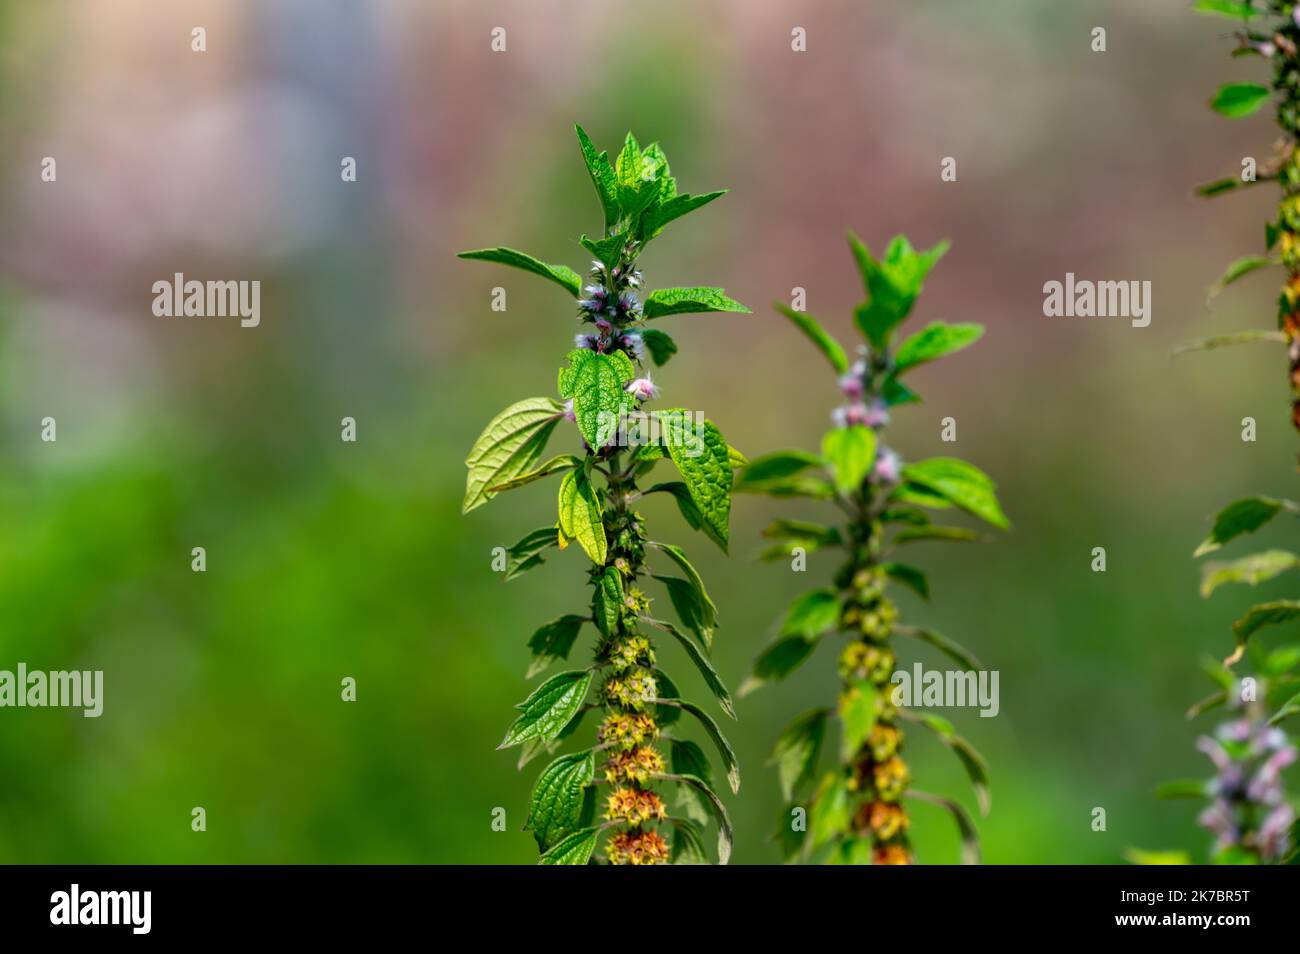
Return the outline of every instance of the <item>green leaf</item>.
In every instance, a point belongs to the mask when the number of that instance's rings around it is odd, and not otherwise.
[[[932,714],[913,710],[908,713],[908,717],[920,722],[932,730],[958,757],[966,771],[976,795],[982,815],[987,816],[991,807],[991,794],[988,776],[987,763],[968,741],[956,734],[953,726],[948,720]]]
[[[669,701],[664,700],[666,704],[671,704],[689,713],[699,720],[716,747],[722,760],[730,788],[734,794],[738,792],[740,785],[740,775],[738,761],[734,751],[715,721],[697,705],[681,699]],[[676,761],[673,767],[676,771]],[[697,772],[691,774],[702,774]]]
[[[655,677],[658,697],[673,700],[680,698],[680,692],[668,674],[659,669],[653,670]],[[656,720],[661,727],[665,727],[678,721],[681,714],[680,708],[670,705],[665,704],[656,706]]]
[[[589,861],[597,843],[601,831],[601,827],[592,827],[570,834],[557,843],[540,857],[539,864],[546,865],[586,865]]]
[[[546,264],[524,253],[505,247],[497,247],[460,252],[457,256],[464,259],[485,261],[499,263],[534,273],[558,284],[576,298],[580,293],[582,281],[578,274],[566,266]]]
[[[917,484],[905,483],[897,487],[889,496],[889,500],[895,502],[913,504],[933,509],[948,509],[952,507],[952,503],[944,496]]]
[[[503,580],[508,581],[544,562],[541,554],[550,547],[558,545],[558,529],[554,526],[536,529],[507,549],[507,564]]]
[[[621,414],[635,407],[635,399],[625,388],[635,376],[635,368],[625,353],[620,350],[605,354],[583,349],[574,349],[567,354],[568,366],[559,371],[558,387],[561,397],[573,399],[573,412],[580,432],[592,450],[600,450],[616,436]]]
[[[517,705],[522,713],[511,726],[499,748],[505,748],[534,739],[549,741],[559,734],[582,706],[592,679],[592,672],[575,670],[557,674],[538,687],[524,702]]]
[[[878,692],[875,686],[866,681],[855,681],[841,696],[839,702],[839,714],[842,724],[841,755],[843,760],[849,760],[861,749],[875,726],[877,713]]]
[[[667,780],[687,784],[705,797],[719,827],[719,840],[718,847],[719,865],[725,865],[729,862],[733,841],[733,831],[730,819],[722,802],[713,789],[699,777],[689,774],[665,774],[661,777]]]
[[[811,813],[810,826],[811,850],[815,850],[847,829],[850,819],[850,808],[848,792],[843,775],[837,772],[826,773],[821,781],[815,794]]]
[[[594,751],[562,756],[550,764],[539,776],[533,790],[525,828],[533,831],[540,850],[545,851],[575,831],[580,825],[587,786],[593,782],[595,771]]]
[[[958,827],[961,843],[961,863],[967,865],[977,865],[981,863],[981,854],[978,839],[978,834],[973,822],[963,807],[955,801],[911,788],[907,793],[908,796],[930,802],[946,809],[953,817]]]
[[[904,340],[899,346],[895,356],[895,374],[900,374],[909,369],[963,349],[978,340],[984,334],[984,326],[974,323],[950,324],[937,320]]]
[[[995,496],[995,486],[989,477],[972,464],[957,458],[935,457],[904,465],[903,476],[908,480],[941,495],[960,508],[1001,529],[1008,529],[1009,525]]]
[[[711,652],[713,640],[713,626],[707,620],[708,609],[701,602],[696,591],[688,581],[675,577],[652,574],[652,578],[665,586],[676,613],[683,625],[696,637],[707,652]]]
[[[601,575],[593,592],[593,617],[597,626],[606,637],[610,636],[616,631],[623,607],[624,591],[622,576],[619,570],[613,566],[607,566]]]
[[[706,684],[717,699],[725,712],[735,720],[736,716],[733,702],[728,691],[714,668],[697,643],[668,622],[647,617],[640,617],[644,622],[665,632],[677,639],[699,671]]]
[[[1241,118],[1253,114],[1269,99],[1270,91],[1268,87],[1255,83],[1232,83],[1221,86],[1210,104],[1211,108],[1228,118]]]
[[[617,190],[614,171],[606,151],[597,152],[596,148],[580,125],[575,125],[575,129],[580,145],[581,151],[602,207],[604,219],[604,226],[607,231],[617,223],[619,216]]]
[[[1251,255],[1236,259],[1229,265],[1221,277],[1209,290],[1207,294],[1207,302],[1213,299],[1228,285],[1246,275],[1263,268],[1281,263],[1266,256]]]
[[[877,261],[857,236],[849,232],[850,246],[861,272],[868,299],[854,311],[855,322],[874,347],[881,348],[887,344],[894,329],[907,318],[929,272],[949,247],[945,240],[926,252],[916,252],[904,236],[897,236],[890,243],[882,260]]]
[[[1293,513],[1297,511],[1297,505],[1289,501],[1257,496],[1237,500],[1225,507],[1216,517],[1211,533],[1194,551],[1194,556],[1200,556],[1218,549],[1225,543],[1244,533],[1252,533],[1268,522],[1284,508]]]
[[[783,557],[788,555],[797,547],[811,553],[823,547],[839,545],[842,541],[841,533],[835,528],[805,521],[777,520],[762,531],[764,537],[779,541],[778,545],[764,552],[763,558]]]
[[[607,555],[607,542],[603,525],[602,506],[594,488],[583,471],[571,471],[566,473],[560,487],[558,504],[559,520],[559,546],[563,550],[570,541],[576,539],[593,562],[599,565],[604,563]]]
[[[816,649],[817,643],[814,639],[809,639],[797,635],[779,637],[762,651],[755,661],[753,673],[741,686],[737,692],[743,697],[753,692],[768,682],[784,679],[807,660]]]
[[[584,622],[590,622],[586,617],[570,614],[552,621],[539,628],[529,640],[528,646],[532,653],[533,659],[527,674],[528,679],[555,661],[567,658]]]
[[[702,519],[724,544],[727,539],[733,475],[727,443],[716,426],[706,419],[701,427],[687,411],[679,408],[656,412],[666,449],[681,475]]]
[[[1232,19],[1247,20],[1254,16],[1258,15],[1259,11],[1255,10],[1249,0],[1198,0],[1194,8],[1198,12],[1212,14]]]
[[[538,467],[523,474],[518,475],[502,483],[488,489],[494,494],[519,487],[535,481],[558,471],[575,469],[584,466],[584,461],[572,455],[557,455]]]
[[[1264,626],[1284,624],[1300,617],[1300,601],[1292,600],[1279,600],[1252,606],[1242,618],[1232,625],[1239,643],[1244,643],[1248,637]]]
[[[641,312],[647,320],[681,313],[706,313],[719,312],[749,314],[751,309],[725,295],[723,289],[714,287],[659,288],[647,295]]]
[[[907,586],[923,599],[928,601],[930,597],[930,590],[926,574],[918,568],[898,562],[885,562],[880,565],[880,569],[888,576]]]
[[[823,457],[831,464],[838,490],[846,495],[857,492],[870,473],[875,460],[877,440],[875,432],[862,424],[847,427],[834,429],[824,436],[822,446]]]
[[[678,350],[674,341],[668,334],[656,329],[644,329],[640,334],[655,366],[663,366]]]
[[[791,450],[774,452],[753,459],[736,477],[735,492],[765,492],[765,487],[775,482],[779,482],[794,476],[809,468],[823,466],[824,462],[821,458],[807,452]]]
[[[1227,563],[1208,562],[1202,569],[1201,595],[1206,598],[1219,586],[1226,583],[1244,583],[1254,586],[1300,565],[1300,557],[1284,550],[1270,550],[1250,555]]]
[[[540,458],[551,433],[563,414],[563,406],[549,398],[530,398],[512,404],[491,420],[475,442],[465,463],[469,470],[462,512],[467,514],[496,495],[492,488],[532,469]]]
[[[619,233],[594,240],[584,234],[579,240],[581,245],[587,250],[610,271],[620,266],[623,260],[629,237],[624,233]]]
[[[1188,352],[1202,350],[1211,350],[1226,346],[1256,342],[1285,343],[1285,337],[1282,332],[1259,329],[1230,334],[1211,336],[1189,341],[1175,347],[1172,352],[1173,357]]]
[[[674,545],[652,541],[647,541],[647,545],[659,550],[672,560],[684,573],[687,581],[695,593],[705,612],[705,619],[709,628],[717,625],[717,608],[709,596],[704,586],[702,578],[680,548]]]
[[[1264,182],[1271,181],[1276,177],[1270,176],[1257,176],[1253,179],[1244,180],[1239,176],[1231,176],[1199,185],[1193,192],[1198,196],[1207,198],[1248,188]],[[1268,242],[1268,247],[1272,248],[1272,242]]]
[[[695,776],[712,786],[712,777],[709,763],[702,749],[694,741],[671,738],[669,742],[669,763],[674,774]],[[677,789],[676,802],[681,805],[690,818],[702,824],[706,824],[713,813],[707,797],[690,786],[683,785]]]
[[[648,160],[644,157],[634,136],[629,132],[626,137],[624,146],[614,164],[617,194],[623,217],[630,223],[637,223],[641,214],[659,195],[660,185],[656,176],[658,165],[653,158]]]
[[[984,668],[975,656],[959,644],[949,639],[936,631],[908,626],[895,627],[896,633],[920,640],[933,646],[958,663],[966,670],[980,671]]]
[[[698,195],[684,194],[675,196],[658,206],[647,211],[642,221],[642,234],[647,241],[658,235],[668,223],[701,207],[726,194],[727,189]]]
[[[1185,779],[1165,782],[1157,786],[1155,793],[1158,799],[1178,799],[1182,798],[1203,799],[1210,795],[1209,788],[1205,780],[1198,779]]]
[[[838,623],[840,612],[840,605],[838,595],[834,589],[822,588],[800,595],[791,605],[780,629],[780,635],[787,636],[797,635],[808,641],[813,641],[825,632],[834,628]]]
[[[655,484],[644,491],[643,495],[659,492],[668,493],[673,496],[684,519],[691,528],[702,532],[710,539],[725,553],[728,547],[726,534],[719,534],[705,517],[696,504],[685,483],[678,481]]]
[[[670,823],[674,826],[674,834],[669,859],[670,864],[707,864],[708,860],[704,846],[702,828],[691,819],[669,818]]]
[[[811,315],[794,309],[779,301],[775,301],[772,306],[795,324],[824,355],[838,374],[845,374],[849,368],[849,360],[841,344],[823,328],[821,324]]]
[[[797,791],[813,778],[824,739],[828,715],[827,709],[815,709],[798,716],[779,736],[768,763],[777,765],[780,785],[784,798],[788,802],[793,800]]]
[[[906,528],[898,531],[893,538],[892,543],[898,545],[910,542],[917,542],[929,540],[944,540],[958,542],[971,542],[979,540],[980,536],[977,532],[967,528],[937,525],[926,525],[918,527]]]
[[[1287,700],[1271,717],[1268,721],[1268,725],[1276,725],[1293,715],[1300,714],[1300,693],[1297,693]]]

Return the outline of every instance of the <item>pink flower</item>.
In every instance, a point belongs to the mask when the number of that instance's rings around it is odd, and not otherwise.
[[[881,448],[877,455],[873,468],[871,477],[874,482],[884,484],[896,484],[901,476],[902,461],[898,454],[889,448]]]
[[[649,377],[644,377],[633,380],[626,386],[626,390],[638,400],[644,402],[658,395],[658,389]]]
[[[889,423],[890,417],[886,404],[882,401],[876,400],[866,411],[863,417],[863,422],[866,426],[879,429]]]
[[[856,401],[862,397],[864,390],[864,385],[861,377],[850,372],[843,375],[838,379],[839,386],[844,395],[851,400]]]

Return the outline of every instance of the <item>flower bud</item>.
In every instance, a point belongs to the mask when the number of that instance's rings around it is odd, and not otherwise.
[[[651,399],[657,396],[658,389],[649,377],[643,377],[634,380],[626,386],[626,390],[638,400],[643,402]]]

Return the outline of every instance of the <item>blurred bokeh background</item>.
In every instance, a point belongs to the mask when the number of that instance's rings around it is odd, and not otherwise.
[[[990,329],[978,347],[915,374],[926,401],[896,413],[891,440],[909,458],[956,451],[995,476],[1014,531],[980,547],[923,545],[913,555],[932,574],[933,606],[902,595],[904,614],[961,640],[1001,673],[1001,715],[948,712],[992,763],[993,813],[978,823],[990,863],[1118,863],[1126,846],[1206,853],[1192,804],[1157,802],[1152,787],[1165,778],[1208,774],[1183,710],[1210,689],[1197,660],[1230,648],[1229,624],[1258,593],[1224,592],[1202,603],[1191,553],[1218,504],[1249,492],[1292,493],[1294,453],[1281,351],[1263,345],[1170,359],[1170,348],[1188,337],[1271,325],[1274,283],[1256,275],[1206,309],[1204,293],[1230,258],[1260,250],[1272,189],[1202,203],[1189,190],[1269,153],[1269,116],[1229,123],[1205,107],[1219,81],[1260,78],[1260,63],[1230,60],[1230,23],[1192,14],[1189,2],[662,0],[658,4],[559,2],[3,0],[0,20],[0,668],[104,669],[106,712],[0,709],[0,862],[532,862],[536,848],[521,828],[535,771],[494,748],[527,686],[525,642],[537,624],[585,604],[581,554],[568,552],[506,587],[490,569],[491,552],[551,519],[554,485],[529,486],[462,518],[463,457],[486,420],[516,398],[549,393],[575,327],[561,293],[528,275],[454,259],[456,250],[504,243],[582,269],[577,237],[600,223],[571,129],[576,120],[610,150],[628,130],[664,145],[683,190],[732,189],[727,198],[671,227],[642,260],[650,285],[719,284],[754,308],[754,316],[670,318],[682,353],[656,375],[668,403],[703,409],[745,453],[816,443],[838,394],[823,361],[766,304],[804,286],[809,309],[847,339],[860,287],[842,235],[851,226],[876,248],[903,230],[919,245],[952,238],[913,319],[979,320]],[[687,547],[721,609],[716,664],[734,688],[787,600],[831,569],[815,557],[807,577],[754,561],[767,520],[814,511],[744,497],[735,504],[730,559],[683,526],[669,502],[646,504],[657,535]],[[765,758],[780,727],[833,692],[833,652],[824,652],[792,679],[742,700],[732,735],[745,781],[732,806],[739,863],[774,862],[778,787]],[[180,271],[193,278],[262,280],[262,326],[153,317],[151,284]],[[1043,317],[1042,284],[1070,271],[1082,278],[1153,281],[1153,323]],[[973,800],[952,754],[921,737],[910,749],[919,786]],[[913,833],[923,861],[957,860],[951,821],[919,807]],[[706,696],[683,657],[662,649],[684,690]],[[939,442],[940,418],[958,418],[958,445]],[[340,442],[341,417],[357,418],[358,442]],[[207,548],[207,573],[190,572],[192,546]],[[356,157],[358,182],[340,181],[341,157]],[[190,831],[191,807],[206,807],[207,833]],[[340,702],[342,677],[357,678],[358,701]],[[1239,439],[1245,415],[1259,420],[1257,443]],[[1108,572],[1089,571],[1094,546],[1108,550]],[[958,159],[958,181],[940,181],[942,157]],[[43,417],[57,418],[57,443],[39,440]],[[508,289],[508,311],[489,309],[495,285]],[[790,51],[793,27],[807,29],[807,53]],[[40,181],[44,156],[57,158],[57,182]],[[191,52],[192,27],[206,28],[207,52]],[[1090,50],[1094,26],[1107,29],[1106,52]],[[1107,809],[1107,831],[1092,831],[1092,808]],[[496,806],[507,809],[508,832],[490,828]],[[505,53],[489,46],[496,26],[507,28]]]

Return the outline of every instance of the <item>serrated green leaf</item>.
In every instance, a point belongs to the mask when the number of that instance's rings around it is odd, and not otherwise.
[[[675,577],[652,574],[652,578],[665,586],[679,620],[699,641],[705,650],[711,652],[713,639],[713,625],[708,621],[708,609],[702,604],[694,587],[686,580]]]
[[[605,229],[609,230],[618,222],[619,210],[615,173],[606,151],[597,152],[596,148],[580,125],[575,125],[575,129],[580,145],[581,151],[602,207]]]
[[[621,416],[635,407],[635,399],[625,388],[635,376],[635,367],[624,352],[599,353],[584,349],[574,349],[567,354],[568,366],[559,371],[558,387],[561,397],[573,399],[573,411],[580,432],[590,448],[600,450],[616,436]]]
[[[692,287],[655,289],[646,297],[642,310],[643,316],[648,319],[686,313],[711,313],[718,312],[748,314],[750,309],[726,295],[722,288],[698,286]]]
[[[783,730],[776,743],[767,764],[777,766],[780,786],[786,802],[792,801],[797,791],[813,778],[824,740],[826,726],[829,713],[827,709],[815,709],[801,715]]]
[[[1009,524],[997,500],[993,481],[977,467],[961,459],[948,457],[934,457],[904,465],[903,476],[907,481],[920,485],[942,496],[960,508],[1001,529],[1008,529]]]
[[[893,538],[892,543],[898,545],[910,542],[917,542],[929,540],[944,540],[956,542],[971,542],[979,540],[980,536],[976,531],[966,528],[930,524],[922,526],[906,528],[898,531]]]
[[[527,674],[528,679],[556,660],[567,659],[583,623],[590,621],[585,617],[569,614],[560,617],[540,627],[529,640],[528,646],[532,653],[533,659]]]
[[[1239,643],[1244,643],[1247,638],[1264,626],[1284,624],[1300,617],[1300,600],[1279,600],[1252,606],[1243,617],[1232,625]]]
[[[838,374],[845,374],[849,368],[849,360],[842,345],[811,315],[794,309],[776,300],[772,306],[791,321],[824,355]]]
[[[893,490],[888,499],[893,502],[913,504],[933,509],[949,509],[954,505],[944,496],[920,485],[905,482]]]
[[[680,408],[655,412],[661,428],[662,440],[703,520],[724,543],[728,538],[733,476],[727,443],[716,426],[706,419],[701,427],[689,413]]]
[[[877,261],[857,236],[850,232],[849,241],[867,292],[867,300],[855,309],[854,317],[860,329],[874,347],[880,348],[886,345],[895,328],[908,317],[929,272],[949,247],[946,241],[927,251],[917,252],[904,236],[896,236],[890,243],[882,260]]]
[[[555,738],[564,728],[582,706],[592,679],[591,671],[574,671],[556,674],[535,690],[525,701],[516,707],[521,710],[521,715],[511,726],[499,748],[506,748],[535,738],[545,741]]]
[[[507,549],[507,563],[503,580],[508,581],[544,562],[541,554],[550,547],[558,545],[558,529],[554,526],[536,529]]]
[[[540,865],[585,865],[589,862],[598,840],[601,831],[601,827],[591,827],[568,835],[542,855],[539,860]]]
[[[563,407],[550,398],[530,398],[512,404],[493,418],[475,442],[465,463],[469,470],[462,512],[467,513],[490,500],[496,493],[490,489],[532,469],[540,458],[551,433],[563,414]]]
[[[1244,583],[1253,586],[1273,578],[1300,565],[1300,557],[1284,550],[1270,550],[1250,555],[1227,563],[1206,563],[1202,569],[1202,581],[1200,590],[1202,597],[1208,597],[1217,587],[1226,583]]]
[[[1300,508],[1290,501],[1257,496],[1236,500],[1217,514],[1211,533],[1194,551],[1194,556],[1200,556],[1218,549],[1224,544],[1242,534],[1254,532],[1271,520],[1284,509],[1294,513]]]
[[[592,239],[583,234],[578,242],[610,271],[620,266],[623,260],[629,237],[623,232],[598,239]]]
[[[1260,84],[1248,83],[1231,83],[1221,86],[1210,103],[1211,108],[1228,118],[1241,118],[1253,114],[1267,101],[1270,95],[1269,88]]]
[[[842,725],[841,756],[843,760],[849,760],[861,749],[875,726],[878,709],[878,692],[875,686],[864,680],[857,680],[840,695],[838,710]]]
[[[701,207],[726,194],[727,189],[698,195],[693,195],[686,193],[674,196],[656,207],[652,208],[646,212],[642,221],[642,234],[647,241],[659,234],[668,223]]]
[[[898,374],[917,366],[966,348],[981,338],[984,332],[984,326],[974,323],[949,324],[941,321],[936,321],[910,336],[901,343],[896,351],[894,373]]]
[[[716,606],[706,591],[702,578],[681,549],[675,545],[652,541],[647,541],[647,545],[656,549],[673,561],[685,575],[687,581],[696,594],[705,612],[704,617],[708,627],[714,627],[717,622],[717,610]]]
[[[619,570],[613,566],[607,566],[600,576],[593,591],[593,617],[602,634],[608,637],[615,633],[618,625],[623,607],[624,591],[622,576]]]
[[[876,433],[862,424],[831,430],[824,436],[822,444],[822,455],[831,465],[837,487],[841,493],[850,494],[857,492],[869,474],[875,460],[877,442]]]
[[[712,786],[712,774],[707,758],[701,748],[694,741],[671,738],[669,742],[669,764],[674,774],[695,776]],[[713,814],[706,796],[689,786],[684,785],[678,787],[676,794],[676,803],[682,806],[688,817],[705,825]]]
[[[485,261],[498,263],[528,271],[552,281],[567,291],[576,298],[580,293],[582,282],[581,277],[571,269],[562,265],[553,265],[542,262],[524,253],[505,247],[495,247],[462,252],[457,255],[463,259]]]
[[[655,366],[663,366],[678,350],[674,341],[668,334],[656,329],[644,329],[640,334]]]
[[[729,693],[712,664],[695,641],[668,622],[647,617],[641,617],[644,622],[655,627],[672,636],[681,644],[725,712],[735,720],[736,716],[733,702]]]
[[[592,484],[583,471],[568,471],[560,486],[558,503],[559,545],[561,549],[565,548],[570,540],[576,539],[593,562],[599,565],[604,563],[607,555],[607,542],[603,524],[603,513],[601,503]]]
[[[595,771],[594,751],[562,756],[550,764],[539,776],[533,790],[525,828],[532,830],[540,850],[546,851],[579,828],[585,799],[586,787],[593,782]]]
[[[680,481],[673,481],[653,485],[643,492],[643,496],[658,492],[669,493],[675,499],[683,518],[691,528],[702,532],[710,539],[725,553],[729,547],[726,535],[720,535],[707,520],[694,501],[686,484]]]

